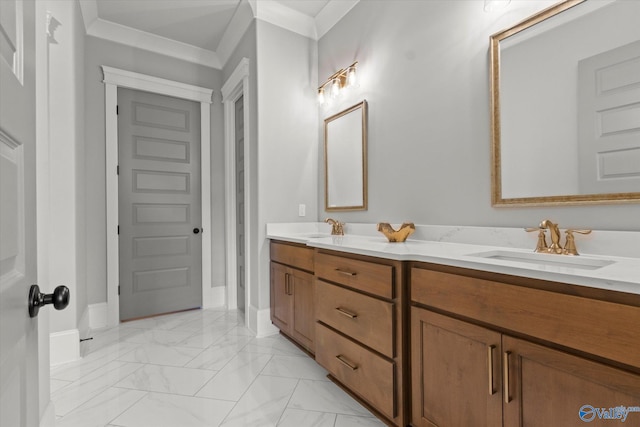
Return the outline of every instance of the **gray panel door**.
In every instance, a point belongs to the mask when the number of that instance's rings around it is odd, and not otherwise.
[[[35,5],[33,1],[0,0],[0,426],[24,427],[38,426],[40,416],[38,369],[38,321],[28,316],[27,301],[30,285],[36,283],[36,195],[35,74]],[[49,293],[53,289],[40,289]]]
[[[638,41],[594,56],[579,62],[578,70],[579,74],[578,98],[579,104],[578,116],[579,134],[579,156],[580,194],[640,192],[640,41]]]
[[[126,320],[198,307],[202,306],[200,162],[200,105],[195,102],[134,90],[118,88],[119,222],[120,320]]]
[[[235,103],[235,141],[236,163],[236,207],[237,269],[237,303],[238,309],[244,311],[245,305],[245,223],[244,200],[244,106],[243,97],[240,97]]]

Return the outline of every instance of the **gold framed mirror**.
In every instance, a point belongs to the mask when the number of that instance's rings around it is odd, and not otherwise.
[[[640,12],[640,2],[617,0],[567,0],[546,9],[505,30],[490,36],[490,72],[492,159],[492,206],[532,206],[631,203],[640,203],[640,25],[636,22]]]
[[[325,211],[350,211],[367,209],[367,104],[365,100],[324,120],[325,193]]]

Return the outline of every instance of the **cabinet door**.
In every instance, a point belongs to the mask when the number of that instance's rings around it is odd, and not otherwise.
[[[457,426],[502,426],[502,406],[500,373],[501,335],[494,331],[431,312],[417,307],[411,307],[411,354],[412,426],[442,427]]]
[[[629,407],[640,410],[640,375],[630,373],[572,355],[505,335],[503,339],[503,365],[509,368],[504,370],[505,379],[504,384],[505,390],[504,419],[507,426],[518,426],[545,427],[552,426],[575,427],[584,426],[587,421],[590,426],[609,426],[621,422],[622,410]],[[640,425],[640,412],[628,412],[625,425]]]
[[[271,262],[271,276],[270,280],[271,290],[271,319],[274,325],[282,331],[286,333],[290,333],[292,328],[293,298],[291,288],[291,283],[292,279],[289,273],[290,269],[278,263]]]
[[[290,269],[291,276],[293,299],[293,314],[292,337],[312,352],[314,352],[315,320],[314,297],[314,276],[299,270]]]

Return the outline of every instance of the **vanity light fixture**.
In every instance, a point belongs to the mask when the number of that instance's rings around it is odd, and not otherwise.
[[[491,12],[500,9],[504,8],[510,4],[511,0],[484,0],[484,11],[487,12]]]
[[[357,61],[349,66],[338,71],[328,78],[323,84],[318,87],[318,100],[319,104],[324,104],[326,99],[325,94],[325,89],[328,89],[328,94],[331,99],[336,99],[343,90],[348,87],[357,87],[357,72],[356,70],[358,62]]]

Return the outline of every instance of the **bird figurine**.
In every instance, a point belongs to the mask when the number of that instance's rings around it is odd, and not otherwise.
[[[414,223],[403,223],[397,231],[388,223],[377,223],[377,230],[383,233],[387,238],[389,242],[403,242],[415,231],[415,227]]]

